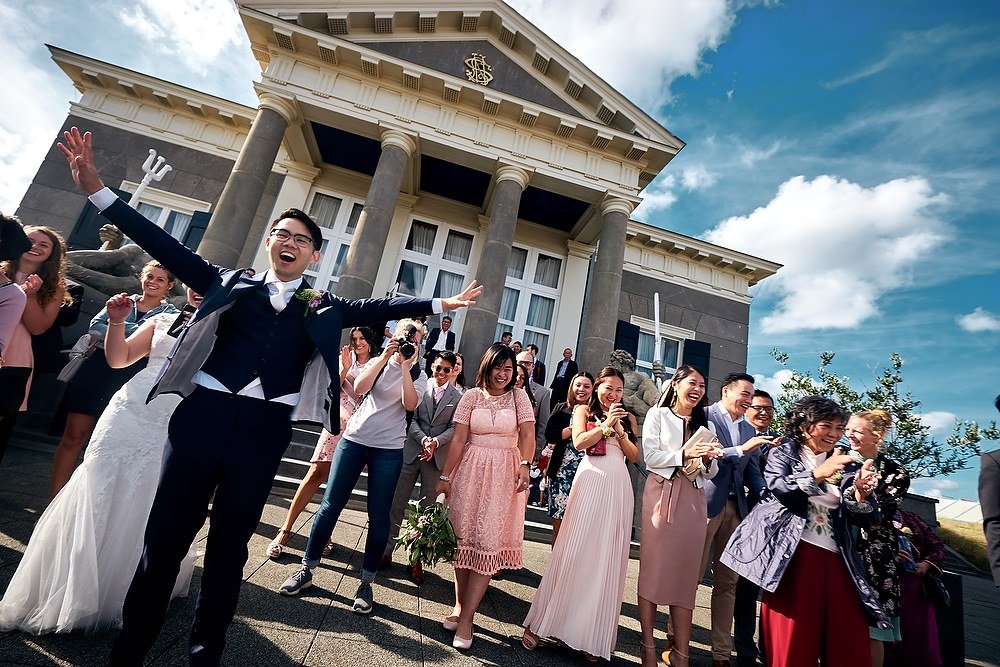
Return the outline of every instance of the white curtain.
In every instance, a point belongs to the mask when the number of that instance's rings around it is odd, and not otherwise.
[[[501,304],[499,312],[499,318],[505,320],[514,321],[516,315],[520,292],[515,289],[504,287]]]
[[[363,210],[363,205],[359,203],[355,203],[352,208],[346,227],[346,232],[349,234],[353,234],[356,228]]]
[[[406,247],[406,249],[418,252],[429,256],[432,252],[437,229],[436,226],[415,220],[412,224]]]
[[[427,270],[427,266],[404,260],[401,264],[397,280],[399,283],[399,293],[412,296],[419,295],[422,289]]]
[[[507,273],[508,277],[520,280],[524,278],[525,267],[528,254],[526,250],[512,246],[511,250]]]
[[[319,271],[319,268],[323,260],[323,255],[325,255],[328,246],[328,242],[325,238],[322,243],[320,252],[321,256],[319,261],[309,264],[306,271],[315,273]]]
[[[433,296],[434,298],[447,297],[460,293],[463,288],[464,276],[443,270],[439,270]]]
[[[649,363],[653,362],[654,348],[654,336],[652,335],[640,332],[639,336],[637,354],[637,361]]]
[[[176,211],[171,211],[163,228],[176,239],[183,242],[186,234],[188,230],[192,215],[183,213]]]
[[[551,328],[553,314],[554,310],[555,300],[537,295],[532,295],[530,300],[526,323],[529,326],[547,330]]]
[[[339,278],[339,277],[343,270],[349,248],[348,244],[341,244],[339,248],[332,273],[332,277]],[[326,246],[326,242],[324,239],[324,247]]]
[[[453,231],[449,231],[443,255],[444,260],[450,261],[466,265],[470,258],[473,241],[473,236],[459,232]]]
[[[536,266],[534,279],[535,283],[549,287],[554,288],[558,287],[559,276],[561,268],[561,260],[557,258],[539,254]]]
[[[342,202],[340,198],[320,193],[315,193],[310,209],[309,215],[319,226],[327,228],[333,228]]]
[[[149,220],[158,223],[163,208],[146,203],[140,203],[138,206],[137,211]]]

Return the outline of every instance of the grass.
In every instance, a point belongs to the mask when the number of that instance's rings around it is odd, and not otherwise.
[[[986,554],[986,542],[981,523],[972,523],[943,518],[938,518],[940,525],[937,530],[938,534],[945,543],[973,564],[983,570],[988,570],[989,566]]]

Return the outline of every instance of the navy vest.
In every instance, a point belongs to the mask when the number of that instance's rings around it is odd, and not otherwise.
[[[201,369],[219,381],[234,393],[238,392],[259,376],[266,399],[300,392],[304,371],[316,348],[305,328],[305,303],[293,296],[285,310],[277,313],[270,302],[268,288],[262,285],[240,296],[233,305],[221,315],[212,352]]]

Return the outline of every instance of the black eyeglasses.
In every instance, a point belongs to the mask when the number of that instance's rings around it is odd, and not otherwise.
[[[436,373],[451,373],[453,369],[452,367],[445,367],[441,365],[436,365],[431,369]]]
[[[295,244],[301,248],[315,247],[313,237],[302,234],[293,234],[283,229],[271,229],[269,236],[282,243],[292,238]]]
[[[773,413],[775,409],[773,406],[750,406],[749,409],[758,412]]]

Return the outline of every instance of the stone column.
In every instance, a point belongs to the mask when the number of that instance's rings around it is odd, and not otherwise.
[[[584,311],[585,288],[587,284],[591,258],[595,252],[595,246],[568,239],[567,244],[567,256],[563,284],[566,288],[560,294],[558,310],[555,317],[556,325],[552,332],[549,348],[549,355],[544,361],[554,375],[556,365],[562,359],[562,350],[569,346],[574,352],[574,360],[579,352],[579,342],[581,315]]]
[[[495,333],[516,225],[521,195],[531,176],[526,169],[510,165],[501,165],[497,171],[494,189],[492,209],[476,273],[476,280],[485,287],[475,306],[468,309],[463,327],[460,348],[466,359],[466,365],[475,372],[482,354],[495,340]]]
[[[602,226],[590,292],[587,296],[586,318],[581,326],[581,342],[577,360],[580,368],[595,373],[608,362],[613,347],[618,316],[628,219],[634,205],[626,199],[612,198],[601,203]]]
[[[384,250],[407,166],[417,147],[414,137],[397,130],[389,129],[382,132],[382,150],[350,248],[336,290],[338,296],[354,299],[373,297],[374,284],[378,275]]]
[[[292,102],[265,92],[261,97],[258,112],[218,202],[213,209],[210,223],[198,248],[199,254],[207,260],[221,266],[236,267],[241,256],[287,127],[297,118],[297,112]]]

